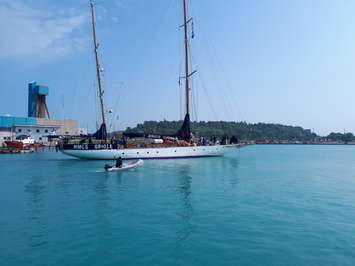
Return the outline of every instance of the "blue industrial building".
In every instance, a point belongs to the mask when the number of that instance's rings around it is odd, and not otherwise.
[[[79,134],[78,121],[74,120],[51,120],[46,101],[46,97],[49,93],[49,88],[46,86],[40,85],[35,82],[28,83],[28,117],[21,117],[6,115],[0,116],[0,145],[2,145],[3,141],[12,139],[19,135],[25,134],[33,138],[38,142],[46,143],[48,135],[54,135],[58,134],[63,135],[74,135]]]
[[[37,119],[33,117],[23,117],[5,116],[0,116],[0,128],[10,128],[15,126],[16,125],[36,125],[37,123]]]
[[[46,118],[50,119],[50,117],[48,109],[46,102],[46,96],[48,95],[49,89],[47,86],[39,85],[35,82],[32,82],[28,84],[28,117],[33,117]]]

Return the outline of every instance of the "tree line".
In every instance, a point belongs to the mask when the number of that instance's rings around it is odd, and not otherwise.
[[[314,139],[318,136],[310,130],[299,127],[267,123],[255,123],[257,124],[242,122],[208,121],[210,122],[200,121],[198,122],[192,122],[191,125],[194,136],[199,137],[214,138],[212,137],[222,138],[225,136],[230,137],[235,136],[242,140],[255,140],[260,139],[283,140],[300,140],[309,141]],[[137,124],[137,126],[133,128],[127,128],[125,133],[136,133],[162,135],[174,135],[182,125],[182,121],[168,121],[146,121],[143,123]]]
[[[348,142],[355,141],[355,136],[351,133],[331,133],[327,136],[322,137],[313,132],[309,129],[305,129],[299,126],[293,126],[271,123],[257,123],[237,122],[215,121],[201,121],[197,122],[192,122],[191,125],[193,134],[197,137],[216,138],[230,137],[234,136],[241,140],[286,140],[313,141],[322,139],[324,140],[331,141]],[[127,133],[134,133],[160,135],[174,135],[178,131],[182,124],[182,121],[165,121],[147,121],[137,124],[137,126],[132,128],[128,127],[124,132]]]

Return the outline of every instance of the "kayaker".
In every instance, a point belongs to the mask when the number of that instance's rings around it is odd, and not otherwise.
[[[122,159],[120,156],[116,161],[116,167],[118,168],[122,168],[123,162],[122,163]]]

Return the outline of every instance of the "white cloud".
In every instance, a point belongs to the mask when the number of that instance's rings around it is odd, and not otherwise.
[[[115,0],[113,1],[116,6],[116,7],[121,8],[126,8],[126,3],[124,1],[120,0]]]
[[[80,13],[73,10],[53,12],[46,10],[38,10],[25,5],[22,0],[2,0],[0,4],[0,58],[23,57],[31,57],[48,58],[59,57],[70,53],[76,51],[85,45],[85,39],[82,30],[87,18],[86,10]]]

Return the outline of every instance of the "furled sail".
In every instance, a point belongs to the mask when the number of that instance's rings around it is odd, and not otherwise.
[[[191,130],[190,115],[187,113],[185,116],[184,121],[182,126],[176,134],[178,138],[188,141],[191,140],[192,134],[191,135]]]
[[[107,139],[107,135],[106,124],[104,123],[102,123],[100,127],[92,136],[93,137],[96,139],[102,140],[106,140]]]

